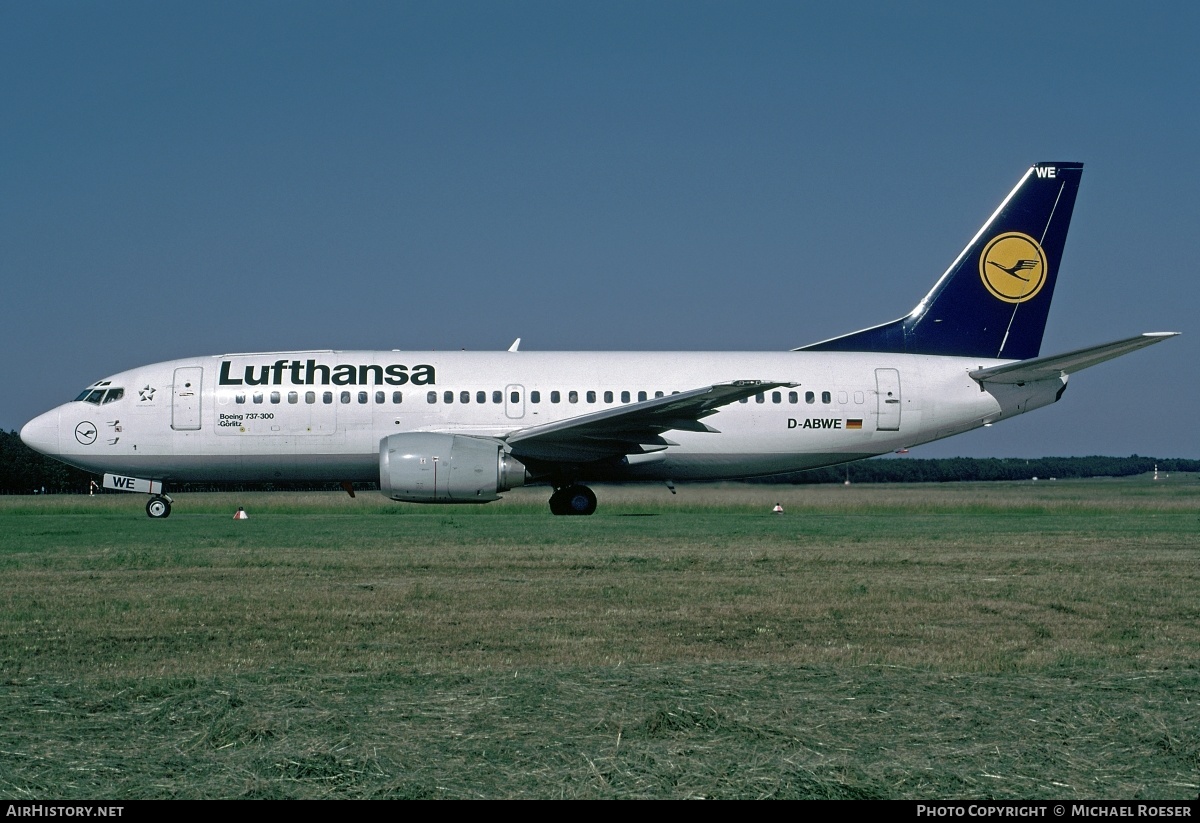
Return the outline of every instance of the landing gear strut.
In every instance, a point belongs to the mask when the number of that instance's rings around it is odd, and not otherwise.
[[[585,485],[574,484],[556,490],[552,495],[549,501],[550,511],[555,515],[592,515],[597,509],[597,498],[593,491]]]
[[[148,516],[153,519],[164,519],[170,516],[172,499],[164,495],[156,495],[151,497],[146,506],[146,511]]]

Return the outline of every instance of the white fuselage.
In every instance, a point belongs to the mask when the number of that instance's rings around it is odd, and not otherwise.
[[[1066,378],[984,388],[967,373],[1009,361],[879,353],[797,352],[385,352],[321,351],[203,357],[155,364],[122,372],[94,385],[93,397],[64,404],[28,423],[21,436],[38,450],[85,469],[174,482],[303,480],[377,482],[381,439],[401,432],[441,432],[500,438],[523,429],[699,387],[743,379],[794,383],[724,407],[703,421],[717,432],[666,431],[670,446],[654,453],[631,455],[620,465],[582,467],[578,479],[609,480],[634,479],[713,480],[783,473],[846,462],[949,436],[1055,402]]]

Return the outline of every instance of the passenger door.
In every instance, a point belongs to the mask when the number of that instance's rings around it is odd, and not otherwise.
[[[901,422],[901,401],[900,380],[898,370],[889,368],[880,368],[875,370],[877,385],[878,410],[877,417],[877,431],[899,431]]]
[[[183,367],[175,369],[172,390],[172,429],[179,431],[194,431],[201,429],[201,408],[203,367]]]

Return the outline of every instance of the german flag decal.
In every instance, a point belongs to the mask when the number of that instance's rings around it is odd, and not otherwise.
[[[863,421],[862,419],[846,419],[846,429],[862,429]]]

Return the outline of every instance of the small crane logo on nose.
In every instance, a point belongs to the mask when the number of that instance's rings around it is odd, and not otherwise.
[[[84,421],[78,424],[75,429],[75,436],[78,442],[83,445],[90,445],[95,442],[97,435],[97,429],[93,423]]]

